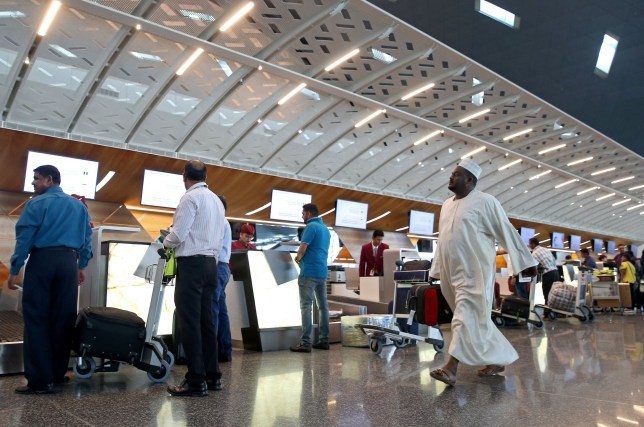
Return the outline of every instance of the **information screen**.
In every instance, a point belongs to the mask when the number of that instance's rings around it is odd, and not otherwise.
[[[615,254],[616,252],[615,247],[616,249],[615,241],[607,241],[607,254]]]
[[[564,233],[558,232],[552,232],[551,235],[551,247],[557,249],[563,249],[564,247],[564,241],[565,237]]]
[[[434,213],[424,212],[415,210],[411,210],[409,220],[409,233],[413,234],[417,234],[427,236],[431,236],[434,232]]]
[[[181,198],[186,191],[182,175],[145,169],[144,174],[141,201],[141,205],[147,205],[170,208],[176,208]]]
[[[575,235],[570,235],[570,249],[573,250],[580,250],[581,248],[581,236]]]
[[[603,240],[601,239],[593,239],[592,242],[593,252],[598,253],[602,253],[603,251]]]
[[[270,215],[270,219],[277,220],[281,220],[295,222],[303,222],[302,215],[302,206],[312,202],[312,195],[308,194],[291,192],[273,189],[272,193]]]
[[[535,230],[531,228],[525,227],[520,227],[520,235],[525,244],[528,245],[529,241],[530,238],[534,237],[535,233]]]
[[[335,226],[354,228],[366,229],[366,225],[368,210],[368,204],[366,203],[337,199],[335,215]]]
[[[33,170],[38,167],[44,165],[53,165],[58,169],[61,175],[61,187],[66,194],[76,194],[84,196],[87,199],[94,199],[95,197],[98,168],[99,164],[98,162],[32,151],[29,151],[26,169],[24,185],[23,191],[33,193],[33,188],[32,184],[34,174]]]

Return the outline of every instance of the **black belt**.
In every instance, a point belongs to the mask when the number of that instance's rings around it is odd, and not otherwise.
[[[215,258],[215,256],[213,255],[207,255],[197,254],[199,255],[183,256],[178,256],[174,258],[179,259],[197,258]]]
[[[76,249],[68,247],[62,246],[57,246],[55,247],[35,247],[31,249],[32,253],[40,251],[63,251],[76,253],[77,251]]]

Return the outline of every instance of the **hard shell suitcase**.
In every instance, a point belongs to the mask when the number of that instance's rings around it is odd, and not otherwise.
[[[145,322],[134,313],[116,308],[110,307],[88,307],[82,309],[77,317],[75,329],[74,348],[76,354],[132,363],[139,358],[144,346],[146,335]]]
[[[527,299],[512,295],[510,295],[503,298],[501,304],[501,313],[510,315],[525,319],[529,318],[530,312],[530,301]]]
[[[440,292],[440,287],[433,285],[416,285],[411,287],[409,294],[408,304],[409,310],[415,310],[415,316],[418,323],[426,325],[433,326],[440,323],[441,315],[441,298],[446,307],[445,301]],[[451,318],[446,322],[451,322]]]

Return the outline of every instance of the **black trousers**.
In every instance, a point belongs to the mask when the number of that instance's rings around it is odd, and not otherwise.
[[[29,385],[33,387],[40,387],[63,379],[68,367],[71,347],[71,343],[77,312],[78,277],[77,258],[76,252],[70,249],[39,249],[32,251],[25,270],[23,298],[24,338],[23,351],[24,373]]]
[[[213,257],[179,257],[177,261],[177,274],[174,298],[176,308],[175,313],[186,356],[188,370],[185,377],[189,383],[199,383],[208,379],[217,379],[222,376],[219,371],[217,355],[217,339],[213,319],[213,297],[217,284],[217,260]]]
[[[560,280],[560,278],[558,270],[552,270],[547,272],[542,275],[542,288],[545,300],[545,304],[548,305],[548,297],[552,287],[553,283]]]

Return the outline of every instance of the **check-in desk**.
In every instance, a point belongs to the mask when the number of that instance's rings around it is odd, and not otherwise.
[[[258,351],[283,350],[298,342],[301,336],[301,316],[297,278],[299,274],[299,268],[294,260],[295,254],[290,252],[270,251],[256,251],[232,252],[231,257],[231,271],[233,279],[228,285],[226,290],[229,315],[231,323],[231,332],[235,340],[236,330],[240,329],[244,349]],[[247,325],[238,324],[246,320],[241,312],[245,309],[247,316]],[[243,299],[238,293],[240,284],[243,288]],[[239,303],[244,303],[246,307],[240,307]]]

